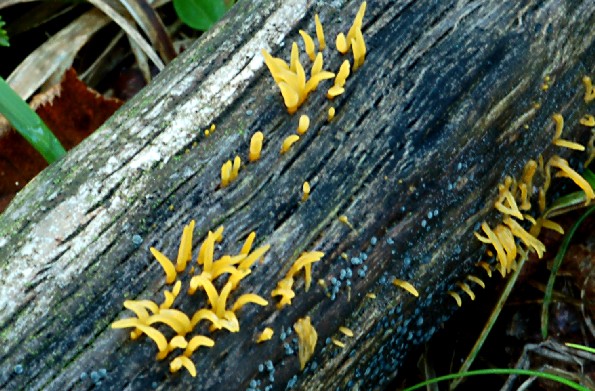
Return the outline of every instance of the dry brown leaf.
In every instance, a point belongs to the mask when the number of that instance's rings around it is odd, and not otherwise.
[[[88,87],[78,79],[74,70],[70,69],[66,73],[61,83],[47,91],[34,97],[32,103],[37,109],[38,114],[53,132],[67,150],[73,148],[95,130],[124,103],[116,99],[107,99]],[[48,165],[45,161],[16,131],[12,130],[0,137],[0,211],[4,209],[19,190],[40,171]]]

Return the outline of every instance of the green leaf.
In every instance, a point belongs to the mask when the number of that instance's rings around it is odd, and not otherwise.
[[[5,29],[3,28],[6,23],[2,20],[1,15],[0,18],[0,46],[4,46],[6,47],[10,46],[9,42],[9,38],[7,33]]]
[[[173,0],[174,8],[179,18],[187,25],[197,30],[206,31],[214,24],[222,18],[227,9],[225,2],[222,0]]]
[[[17,93],[0,76],[0,113],[3,114],[15,129],[19,133],[42,155],[49,164],[60,158],[66,153],[61,144],[41,119]]]

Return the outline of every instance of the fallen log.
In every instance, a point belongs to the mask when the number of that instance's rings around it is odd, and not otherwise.
[[[348,31],[360,2],[240,1],[227,16],[92,136],[38,176],[18,195],[0,218],[0,389],[188,389],[230,390],[243,389],[382,389],[396,374],[410,347],[428,340],[458,307],[447,292],[472,271],[485,248],[472,234],[483,220],[495,221],[494,201],[505,175],[519,177],[527,160],[570,153],[552,145],[554,112],[562,112],[567,123],[563,137],[586,144],[590,134],[577,121],[586,111],[580,79],[593,71],[595,9],[589,1],[470,2],[440,1],[369,1],[362,29],[368,50],[364,65],[348,77],[344,93],[331,101],[324,96],[332,80],[310,95],[296,115],[289,115],[260,52],[261,48],[287,60],[291,41],[300,41],[299,28],[314,34],[314,13],[320,14],[327,40],[324,69],[336,72],[344,59],[334,48],[336,34]],[[154,247],[174,260],[183,228],[194,218],[194,257],[209,230],[226,227],[217,252],[237,253],[251,230],[257,233],[256,243],[272,246],[263,259],[241,283],[238,293],[255,292],[269,301],[267,307],[245,306],[239,316],[240,332],[214,331],[215,345],[192,354],[198,376],[169,372],[169,359],[157,362],[155,344],[145,336],[131,342],[128,332],[110,328],[112,321],[132,315],[121,306],[125,298],[162,301],[165,284],[163,270],[148,249]],[[324,251],[324,258],[312,266],[314,285],[305,293],[302,277],[296,279],[293,303],[279,310],[271,293],[302,251]],[[312,357],[301,371],[293,324],[308,315],[319,335]],[[311,117],[310,129],[284,154],[278,153],[284,138],[295,133],[301,113]],[[221,188],[221,165],[238,155],[245,161],[236,180]],[[262,130],[265,140],[260,161],[247,163],[250,136]],[[177,305],[182,309],[207,303],[205,295],[186,295],[188,275]],[[412,283],[419,293],[418,298],[390,283],[396,278]],[[257,345],[255,338],[267,325],[276,332],[271,340]],[[302,184],[307,180],[312,188],[308,200],[302,201]],[[337,330],[347,326],[355,335],[349,338]],[[336,117],[328,122],[327,111],[333,105]],[[208,137],[203,131],[217,125]]]

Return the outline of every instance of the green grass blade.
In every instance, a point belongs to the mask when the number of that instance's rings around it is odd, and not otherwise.
[[[595,354],[595,348],[593,348],[586,346],[578,344],[570,343],[565,343],[566,346],[580,350],[585,351],[590,353]]]
[[[542,309],[541,320],[541,331],[543,339],[547,338],[549,318],[549,306],[551,302],[554,283],[560,266],[565,255],[571,240],[578,228],[589,215],[595,211],[595,205],[586,210],[566,234],[553,262],[552,268],[545,291]]]
[[[66,152],[60,143],[51,131],[33,110],[16,93],[6,82],[1,76],[0,79],[0,113],[4,115],[14,128],[18,132],[39,152],[49,164],[63,156]]]
[[[477,370],[461,373],[447,375],[427,380],[405,389],[404,391],[409,391],[421,388],[431,384],[437,383],[443,381],[466,377],[482,375],[520,375],[533,376],[558,382],[578,391],[589,391],[588,388],[562,377],[544,372],[530,370],[516,369],[486,369],[482,370]]]
[[[461,366],[458,372],[459,374],[466,373],[471,366],[484,343],[490,333],[515,285],[527,259],[527,256],[521,256],[516,269],[510,278],[507,282],[504,290],[501,294],[492,312],[481,333],[470,352]],[[459,378],[452,384],[450,389],[454,389],[459,383],[461,379]]]

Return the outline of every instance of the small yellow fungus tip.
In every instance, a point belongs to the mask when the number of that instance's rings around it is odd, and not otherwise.
[[[232,164],[231,160],[229,160],[223,164],[221,168],[221,187],[224,188],[228,186],[231,180],[232,170]]]
[[[292,145],[298,141],[300,137],[297,135],[290,135],[284,139],[280,152],[282,154],[286,153],[291,147]]]
[[[395,278],[392,283],[396,286],[401,288],[405,290],[411,294],[416,297],[419,297],[419,293],[415,287],[410,283],[409,282],[398,279]]]
[[[372,293],[368,293],[367,292],[366,297],[370,299],[375,299],[377,298],[376,294]]]
[[[237,155],[234,159],[230,176],[230,181],[234,181],[237,177],[241,166],[241,158],[238,156]]]
[[[483,288],[485,288],[485,283],[479,278],[475,276],[471,275],[467,275],[466,278],[466,279],[475,283]]]
[[[459,294],[455,292],[451,291],[446,292],[455,300],[458,307],[461,307],[462,305],[462,300]]]
[[[266,327],[258,337],[256,342],[259,343],[261,343],[267,341],[271,339],[274,333],[273,329],[269,327]]]
[[[334,85],[340,87],[344,87],[346,80],[350,73],[350,63],[348,60],[344,60],[344,61],[340,67],[339,71],[336,76],[335,79]]]
[[[298,125],[297,132],[300,136],[301,135],[305,134],[309,127],[310,123],[310,118],[306,115],[301,115],[299,119],[299,123]]]
[[[553,156],[548,162],[548,166],[552,166],[558,168],[560,171],[555,175],[561,177],[565,177],[569,178],[585,192],[585,196],[586,200],[585,205],[588,205],[590,201],[595,198],[595,192],[589,183],[579,174],[571,168],[566,160],[558,156]]]
[[[353,337],[354,335],[353,331],[350,329],[344,326],[340,326],[342,327],[339,327],[339,331],[343,334],[348,337]]]
[[[595,127],[595,118],[594,116],[589,114],[586,114],[579,120],[580,124],[581,124],[588,127]]]
[[[299,319],[294,325],[294,329],[298,335],[299,351],[299,357],[301,370],[303,370],[306,364],[313,354],[316,346],[318,336],[316,331],[312,324],[309,316]]]
[[[209,130],[211,131],[211,133],[215,131],[216,130],[216,126],[213,122],[213,125],[212,123]]]
[[[591,78],[588,76],[584,76],[582,80],[585,87],[585,92],[584,99],[585,103],[588,103],[594,99],[595,99],[595,87],[593,86]]]
[[[350,229],[355,230],[354,226],[351,223],[348,219],[346,215],[342,215],[338,217],[339,221],[344,224],[348,226]]]
[[[561,114],[557,113],[552,116],[556,126],[555,134],[553,140],[553,144],[557,146],[571,149],[580,151],[584,151],[585,147],[578,143],[563,139],[561,137],[564,125],[564,120]]]
[[[250,162],[254,162],[260,159],[262,147],[264,136],[262,132],[259,131],[255,133],[254,134],[251,138],[249,153],[249,160]]]
[[[315,24],[316,34],[319,45],[319,51],[321,51],[325,49],[326,45],[323,27],[320,21],[319,15],[315,13]]]
[[[472,301],[475,300],[475,296],[474,292],[471,289],[468,284],[462,282],[458,282],[456,285],[462,289],[471,299]]]
[[[304,42],[305,50],[311,61],[314,61],[316,57],[316,52],[314,42],[310,35],[308,34],[303,30],[299,30],[299,34],[300,34]]]
[[[331,338],[332,343],[337,346],[341,348],[344,348],[346,345],[341,341],[334,338]]]
[[[302,198],[302,202],[304,202],[309,198],[311,187],[310,189],[310,185],[307,181],[303,183],[302,188],[303,193]]]
[[[330,107],[328,111],[328,118],[327,116],[328,122],[329,122],[333,120],[335,116],[335,109],[334,107]]]
[[[192,377],[196,377],[196,368],[193,362],[188,357],[184,356],[177,356],[170,364],[170,372],[173,373],[178,372],[182,367],[186,368]]]
[[[176,279],[177,274],[173,263],[163,254],[156,249],[151,246],[150,250],[153,255],[162,267],[166,275],[166,284],[172,284]]]
[[[340,86],[334,85],[334,86],[330,88],[327,92],[327,98],[331,100],[345,92],[345,90],[344,88]]]

